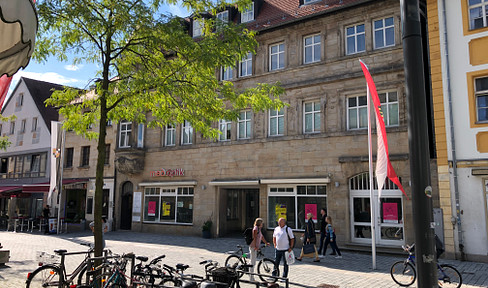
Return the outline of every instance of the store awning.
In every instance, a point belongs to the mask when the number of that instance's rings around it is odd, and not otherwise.
[[[50,187],[50,183],[40,183],[38,184],[26,184],[22,186],[22,192],[25,193],[45,193],[49,192]],[[87,179],[64,179],[62,183],[64,185],[73,184],[75,183],[86,182],[89,180]]]
[[[220,180],[216,179],[209,182],[209,185],[214,186],[258,186],[260,182],[258,181],[260,180]]]
[[[22,188],[21,186],[0,186],[0,197],[9,197],[12,195],[13,195],[17,194],[21,192]]]

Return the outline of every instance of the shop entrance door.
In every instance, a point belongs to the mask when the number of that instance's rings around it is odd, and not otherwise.
[[[226,189],[224,193],[226,206],[225,227],[225,235],[236,235],[242,236],[242,232],[248,227],[252,227],[255,219],[259,216],[259,189]]]
[[[125,230],[129,230],[131,229],[132,217],[132,206],[133,188],[133,184],[130,182],[125,182],[122,186],[121,208],[120,225],[120,229]]]

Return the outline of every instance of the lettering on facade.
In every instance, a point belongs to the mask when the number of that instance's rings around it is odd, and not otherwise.
[[[161,170],[155,171],[151,171],[150,173],[150,177],[168,177],[185,176],[184,173],[185,172],[184,169],[179,168],[175,169],[166,169],[162,168]]]

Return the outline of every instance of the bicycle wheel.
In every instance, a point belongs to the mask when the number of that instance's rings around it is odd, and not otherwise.
[[[392,278],[398,285],[403,286],[409,286],[413,284],[415,282],[416,278],[416,273],[415,269],[412,264],[404,261],[397,261],[391,266],[390,273]]]
[[[232,269],[235,269],[237,273],[239,278],[241,278],[244,274],[245,273],[238,271],[240,270],[246,272],[248,272],[249,269],[244,265],[246,264],[245,260],[237,255],[231,255],[226,259],[225,263],[225,267],[228,267]]]
[[[61,271],[57,266],[51,265],[45,265],[40,267],[33,272],[29,277],[26,282],[26,288],[50,287],[62,287]]]
[[[259,276],[260,279],[265,282],[272,283],[276,282],[277,278],[272,277],[275,269],[275,261],[271,259],[267,258],[263,258],[263,259],[259,261],[257,269]],[[279,275],[279,270],[277,270],[275,275]]]
[[[439,287],[443,287],[441,288],[448,287],[457,288],[461,287],[462,283],[462,277],[460,273],[457,269],[450,265],[446,264],[442,264],[438,270],[438,279],[439,277],[438,283]]]

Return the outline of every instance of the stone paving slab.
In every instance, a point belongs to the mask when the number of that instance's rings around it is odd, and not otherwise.
[[[133,252],[137,255],[142,255],[153,258],[163,254],[167,255],[164,262],[169,265],[184,263],[191,266],[187,273],[204,275],[204,268],[198,263],[204,260],[215,260],[222,264],[227,256],[226,251],[236,250],[236,244],[245,245],[244,239],[228,238],[206,239],[195,237],[142,233],[127,231],[118,231],[106,233],[107,247],[115,253]],[[343,259],[336,259],[332,256],[327,255],[320,263],[314,263],[310,257],[291,265],[289,275],[290,287],[349,287],[353,288],[362,287],[387,288],[398,287],[392,280],[389,273],[391,264],[404,258],[397,256],[391,256],[377,255],[376,270],[372,270],[372,259],[370,254],[350,252],[343,252]],[[18,288],[25,287],[26,274],[37,268],[35,260],[37,251],[51,252],[56,249],[65,249],[69,251],[83,251],[87,248],[78,244],[82,242],[92,242],[94,237],[87,232],[56,235],[51,235],[24,233],[0,232],[0,243],[11,252],[10,262],[4,267],[0,267],[0,288]],[[455,265],[462,274],[464,283],[463,287],[488,287],[488,264],[484,263],[443,260],[441,262]],[[67,261],[68,268],[73,268],[82,260],[82,256],[71,256]],[[266,256],[273,257],[274,253],[273,248],[267,248]],[[294,253],[298,255],[297,248]]]

